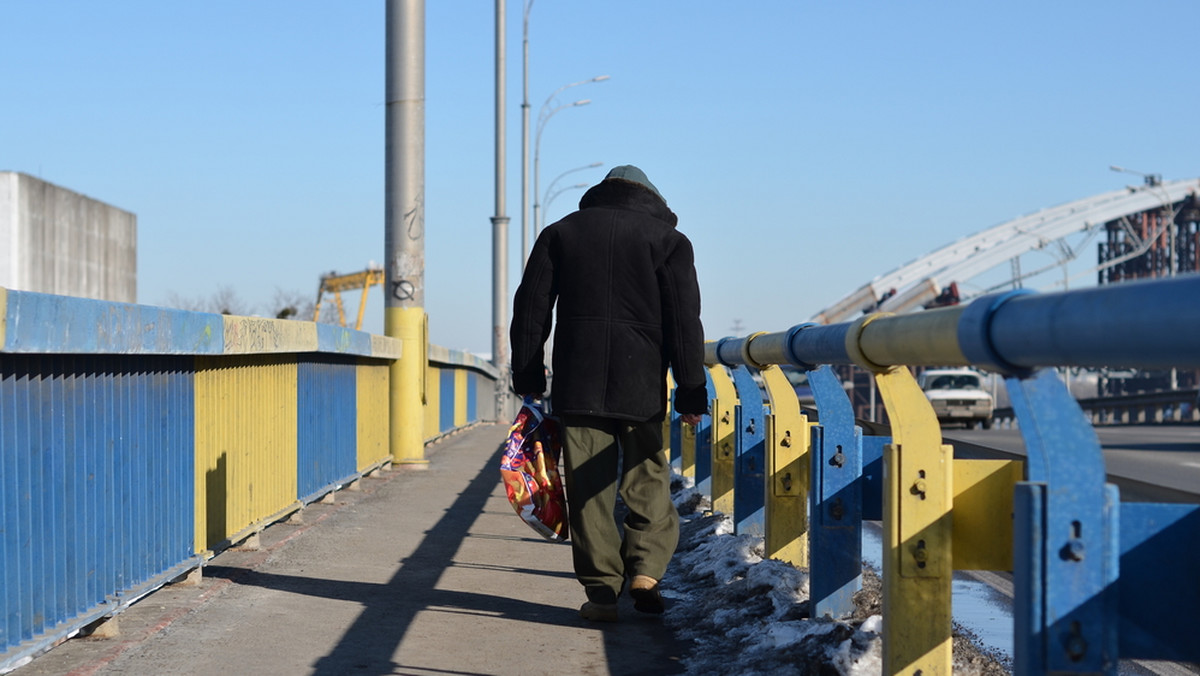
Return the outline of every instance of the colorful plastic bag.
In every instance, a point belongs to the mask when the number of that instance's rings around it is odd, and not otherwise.
[[[516,512],[526,523],[548,541],[565,541],[569,534],[566,499],[558,467],[561,450],[561,440],[557,420],[546,413],[541,402],[526,398],[511,427],[500,469],[508,500]]]

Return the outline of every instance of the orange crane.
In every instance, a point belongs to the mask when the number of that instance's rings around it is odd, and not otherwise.
[[[382,286],[384,279],[384,270],[373,266],[361,272],[345,274],[332,273],[321,276],[317,300],[314,308],[313,321],[319,321],[322,299],[326,293],[332,293],[339,317],[339,323],[343,328],[346,324],[341,292],[362,289],[363,293],[360,302],[355,329],[361,330],[369,289],[373,284]]]

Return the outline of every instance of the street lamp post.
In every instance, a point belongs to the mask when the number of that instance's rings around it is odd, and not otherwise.
[[[539,215],[539,219],[534,221],[534,228],[539,232],[544,228],[545,212],[553,198],[565,190],[587,187],[587,183],[582,183],[567,187],[558,191],[554,191],[555,187],[560,180],[566,176],[573,173],[603,166],[603,162],[594,162],[589,164],[564,171],[551,181],[544,193],[541,202],[541,207]]]
[[[591,102],[590,99],[583,99],[551,108],[556,97],[565,90],[574,87],[595,82],[601,82],[611,78],[607,75],[602,75],[590,79],[572,83],[560,87],[547,98],[540,109],[534,144],[534,178],[533,195],[535,202],[533,206],[533,216],[531,225],[532,233],[536,238],[540,205],[538,201],[539,185],[540,140],[546,124],[553,115],[564,109],[586,105]],[[528,250],[523,253],[523,257],[528,256]]]
[[[530,250],[529,234],[530,228],[529,221],[529,123],[528,79],[529,65],[529,19],[534,0],[528,0],[524,7],[523,20],[523,36],[522,113],[522,141],[521,186],[521,236],[522,268]]]
[[[545,212],[553,201],[561,194],[566,191],[571,190],[587,188],[590,184],[581,182],[569,186],[565,186],[552,192],[548,189],[546,192],[547,196],[543,201],[542,223],[539,223],[539,230],[544,228],[544,216]]]

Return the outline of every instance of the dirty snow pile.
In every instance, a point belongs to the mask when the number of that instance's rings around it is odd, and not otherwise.
[[[696,490],[690,478],[673,476],[673,498],[681,515],[681,537],[679,547],[661,587],[669,605],[664,619],[680,638],[693,644],[689,655],[683,660],[689,674],[722,674],[743,676],[796,673],[860,675],[882,673],[882,617],[877,614],[849,622],[808,619],[808,573],[778,560],[763,560],[764,546],[762,537],[734,534],[731,517],[709,511],[708,499]]]

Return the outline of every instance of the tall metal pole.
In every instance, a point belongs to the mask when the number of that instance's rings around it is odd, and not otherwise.
[[[424,285],[425,63],[425,0],[387,0],[386,15],[385,229],[385,272],[387,283],[384,322],[385,335],[401,340],[401,357],[390,367],[389,392],[390,449],[394,462],[418,466],[424,465],[424,418],[425,378],[428,350],[427,317],[424,310]]]
[[[505,35],[505,0],[496,0],[495,81],[495,214],[491,219],[493,227],[493,329],[492,352],[493,364],[500,373],[496,391],[496,403],[498,419],[504,419],[507,415],[508,388],[507,285],[507,230],[509,219],[505,214],[505,88],[506,84]]]
[[[522,270],[527,259],[532,244],[529,237],[530,226],[528,222],[529,214],[529,143],[530,107],[528,98],[529,60],[529,21],[530,13],[534,0],[528,0],[524,8],[523,19],[523,34],[522,117],[521,216],[521,230]]]

